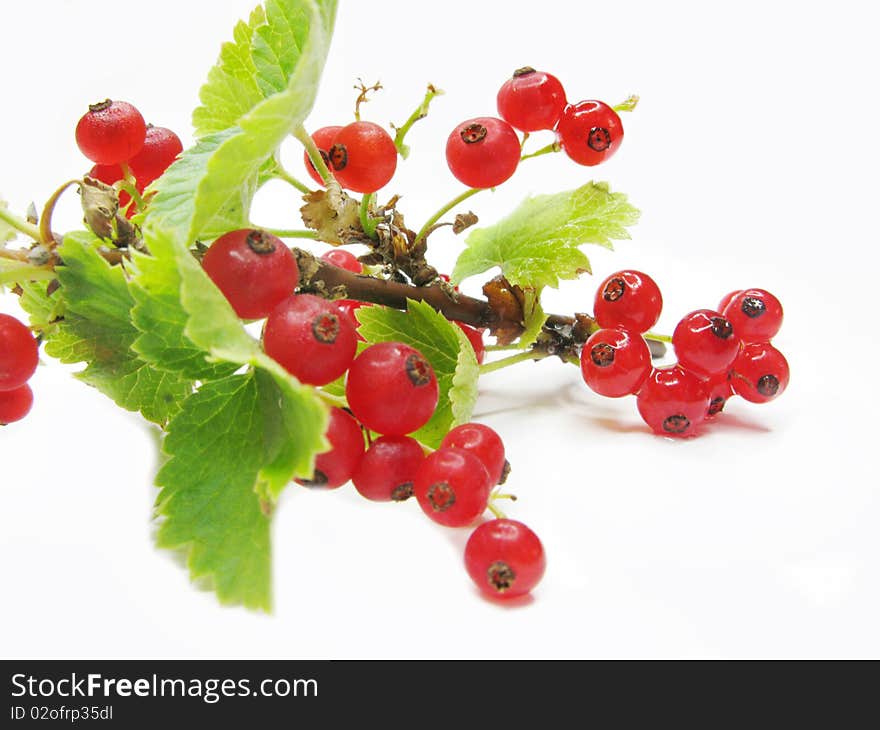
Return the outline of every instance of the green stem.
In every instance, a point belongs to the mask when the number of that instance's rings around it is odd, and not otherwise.
[[[124,180],[119,183],[119,188],[129,194],[133,201],[134,201],[138,211],[143,211],[146,206],[146,203],[143,197],[132,182]]]
[[[556,141],[531,153],[521,156],[520,162],[536,157],[551,153],[559,152],[561,148]]]
[[[615,112],[630,112],[635,109],[639,101],[639,96],[635,94],[629,96],[626,100],[612,107]]]
[[[359,209],[360,223],[365,234],[371,239],[375,240],[378,221],[372,217],[371,212],[372,205],[375,199],[375,193],[370,193],[364,195],[361,201]]]
[[[394,140],[395,146],[403,159],[407,159],[411,149],[404,142],[406,135],[415,123],[427,116],[431,101],[437,96],[442,95],[446,93],[430,84],[429,84],[424,98],[420,105],[416,108],[403,125],[397,129]]]
[[[485,345],[485,351],[488,352],[518,350],[522,349],[519,344],[510,344],[508,345]]]
[[[44,206],[40,219],[39,230],[39,240],[44,244],[50,247],[54,247],[54,238],[51,229],[51,224],[53,212],[58,200],[65,190],[72,185],[80,183],[80,180],[69,180],[60,186],[50,197]],[[127,169],[123,162],[123,171]]]
[[[414,244],[420,242],[427,234],[433,225],[445,214],[465,200],[471,197],[477,193],[492,188],[470,188],[443,206],[422,226],[415,239]],[[520,158],[521,162],[528,159],[547,154],[557,152],[561,149],[558,144],[554,142],[530,154],[524,155]]]
[[[335,181],[314,141],[302,125],[300,123],[293,131],[293,136],[299,140],[305,148],[310,160],[326,185],[332,185]]]
[[[286,182],[303,194],[308,194],[312,191],[306,185],[294,177],[284,168],[276,156],[275,163],[274,176],[277,178]]]
[[[279,238],[285,238],[308,239],[317,240],[318,236],[317,232],[312,230],[275,229],[251,224],[251,227],[265,231]]]
[[[522,362],[533,360],[539,360],[549,356],[548,354],[530,350],[489,363],[480,366],[480,375],[484,375]]]
[[[500,509],[490,500],[487,505],[487,509],[493,514],[495,518],[500,519],[506,519],[506,514]]]
[[[455,198],[444,205],[433,215],[428,220],[422,227],[415,238],[414,245],[420,242],[435,223],[444,215],[465,200],[482,191],[489,188],[470,188],[459,195]]]
[[[40,232],[37,226],[30,223],[26,220],[15,215],[3,207],[0,207],[0,219],[16,230],[28,236],[36,241],[40,241]]]
[[[643,334],[644,338],[661,342],[670,343],[673,341],[671,336],[658,333],[648,332]]]

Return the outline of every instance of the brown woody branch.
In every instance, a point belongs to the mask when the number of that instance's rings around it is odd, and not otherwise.
[[[521,333],[524,329],[522,308],[512,304],[510,298],[503,299],[490,292],[489,299],[480,299],[459,293],[440,279],[426,286],[416,286],[354,273],[328,263],[301,249],[293,249],[300,271],[299,291],[333,299],[351,299],[405,310],[408,300],[423,301],[448,318],[479,328],[487,328],[499,338],[505,334],[512,340],[511,333]],[[581,346],[598,327],[593,318],[585,314],[570,316],[551,314],[546,319],[541,337],[534,347],[562,356]],[[665,347],[662,342],[649,341],[653,358],[665,355]],[[488,284],[483,291],[491,291]]]

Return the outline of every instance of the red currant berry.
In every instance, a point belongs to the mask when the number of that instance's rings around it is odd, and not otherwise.
[[[229,301],[238,316],[244,319],[260,319],[265,317],[283,300],[293,293],[299,281],[299,273],[295,258],[288,247],[278,238],[264,231],[252,229],[239,229],[225,234],[216,240],[205,255],[203,261],[204,270]]]
[[[724,372],[716,375],[708,380],[709,394],[709,403],[706,415],[707,419],[713,418],[723,411],[727,401],[733,395],[733,391],[731,387],[731,372]]]
[[[480,460],[488,472],[492,486],[500,482],[506,464],[504,444],[499,435],[492,429],[485,425],[477,423],[467,423],[456,427],[449,431],[442,441],[441,448],[457,448],[470,452]]]
[[[709,378],[720,373],[727,373],[739,350],[740,342],[730,321],[714,310],[701,309],[690,313],[681,320],[674,330],[672,342],[679,364],[703,378]]]
[[[640,335],[631,333],[626,330],[604,328],[592,334],[583,347],[581,354],[581,368],[583,377],[587,385],[598,394],[608,397],[620,397],[636,393],[650,373],[652,368],[650,351],[646,342]]]
[[[352,480],[358,492],[368,499],[375,501],[404,501],[413,495],[415,477],[425,457],[424,451],[416,440],[403,436],[384,436],[374,441],[367,450]]]
[[[499,115],[510,124],[521,131],[529,132],[554,129],[566,105],[565,93],[562,85],[556,77],[544,72],[539,72],[530,67],[523,67],[514,72],[513,76],[503,84],[497,95],[497,104]]]
[[[446,151],[447,163],[452,174],[462,183],[473,188],[490,188],[501,184],[511,177],[518,166],[521,152],[519,139],[510,124],[500,119],[489,117],[483,117],[464,121],[454,129],[447,140]]]
[[[567,106],[563,112],[557,126],[557,132],[563,149],[570,158],[580,164],[590,166],[597,165],[612,156],[622,142],[624,134],[622,123],[617,113],[608,105],[599,101],[590,100]]]
[[[787,361],[781,352],[768,343],[751,343],[743,346],[733,365],[731,384],[733,391],[748,401],[755,403],[766,403],[781,395],[788,385],[790,373]]]
[[[38,345],[29,328],[12,316],[5,314],[0,314],[0,391],[10,391],[21,387],[35,372],[39,360]]]
[[[372,305],[367,303],[355,300],[335,300],[335,304],[356,330],[357,339],[360,341],[365,341],[365,338],[357,331],[360,325],[355,313],[359,308]]]
[[[126,162],[136,155],[144,145],[146,130],[144,119],[135,107],[126,102],[106,100],[89,106],[89,111],[78,121],[75,134],[77,143],[82,153],[89,159],[99,164],[110,165]]]
[[[717,311],[723,314],[726,308],[735,296],[741,293],[742,290],[735,290],[725,295],[720,302],[716,310]]]
[[[473,348],[478,364],[483,364],[485,356],[485,344],[483,338],[484,329],[479,329],[458,321],[453,322],[463,331]]]
[[[523,523],[508,519],[495,519],[483,523],[474,530],[467,542],[464,555],[467,572],[479,588],[490,596],[507,599],[528,594],[538,583],[544,574],[546,562],[543,546],[537,535]]]
[[[357,356],[349,370],[346,385],[346,396],[350,407],[358,420],[368,428],[383,435],[406,435],[416,430],[428,422],[437,406],[439,391],[433,368],[424,356],[414,348],[399,342],[382,342],[370,346]]]
[[[302,382],[313,385],[324,385],[335,380],[344,374],[354,359],[357,347],[356,333],[349,320],[333,302],[311,294],[301,294],[288,297],[269,314],[263,334],[263,343],[266,353]]]
[[[310,480],[297,480],[301,485],[336,489],[350,480],[357,469],[364,454],[364,438],[360,425],[348,412],[339,408],[331,408],[329,423],[325,435],[331,446],[330,450],[316,456],[314,474]]]
[[[693,436],[707,414],[709,399],[708,384],[693,373],[677,365],[666,368],[654,369],[639,391],[637,401],[637,405],[640,415],[655,433],[666,436],[679,437]]]
[[[146,135],[142,149],[130,160],[129,165],[137,183],[138,190],[142,191],[150,184],[161,176],[183,150],[182,142],[175,133],[167,128],[148,125],[146,129]]]
[[[396,170],[397,160],[397,149],[392,138],[382,127],[371,122],[359,121],[343,127],[336,135],[328,152],[330,167],[341,186],[349,190],[361,193],[372,193],[385,186],[392,178]]]
[[[460,527],[472,524],[486,509],[491,487],[491,479],[481,461],[472,453],[458,448],[441,448],[426,457],[415,477],[414,492],[421,508],[434,522],[451,527]]]
[[[783,316],[782,305],[774,295],[762,289],[748,289],[738,293],[729,303],[724,311],[724,316],[730,320],[734,327],[738,337],[744,342],[769,342],[778,332],[782,324]]]
[[[610,275],[599,285],[594,302],[594,316],[599,325],[604,328],[620,327],[635,333],[644,333],[656,324],[662,309],[662,298],[659,288],[652,278],[642,272],[631,270],[623,270]]]
[[[311,135],[312,138],[321,155],[331,172],[332,172],[329,159],[328,152],[337,133],[342,130],[342,126],[327,126],[319,129]],[[319,185],[324,185],[324,181],[312,163],[307,152],[304,151],[303,156],[306,169],[313,180]]]
[[[23,419],[30,412],[33,402],[33,394],[29,385],[25,384],[11,390],[0,391],[0,426],[4,426]]]
[[[363,272],[363,266],[353,254],[346,250],[339,248],[335,248],[324,253],[320,259],[338,267],[354,273],[359,274]]]

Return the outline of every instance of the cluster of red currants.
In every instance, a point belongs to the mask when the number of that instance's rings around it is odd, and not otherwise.
[[[521,159],[522,143],[516,132],[555,131],[558,144],[573,161],[591,167],[609,158],[622,143],[624,133],[620,117],[613,108],[601,101],[587,100],[569,105],[561,82],[552,74],[525,67],[517,70],[502,86],[497,95],[497,106],[500,117],[478,117],[461,122],[447,138],[446,159],[451,173],[466,186],[480,189],[494,187],[508,180],[515,172]],[[383,128],[372,122],[358,121],[345,126],[325,126],[311,135],[329,170],[342,187],[359,193],[373,193],[391,181],[396,169],[397,151],[394,141]],[[320,185],[324,182],[305,152],[304,162],[311,177]]]
[[[89,110],[78,122],[75,133],[77,143],[82,153],[95,164],[87,175],[92,178],[111,186],[124,181],[131,183],[139,195],[143,195],[147,186],[163,174],[168,167],[183,150],[181,141],[172,130],[145,123],[142,114],[128,102],[107,100],[89,106]],[[132,199],[129,193],[121,190],[119,196],[120,208],[124,209],[129,219],[138,211],[137,205],[132,205]]]
[[[35,372],[39,360],[38,345],[29,328],[12,316],[0,313],[0,425],[5,425],[21,420],[30,412],[33,402],[33,393],[27,382]]]
[[[472,188],[490,188],[503,183],[513,175],[521,159],[522,144],[515,130],[530,133],[545,130],[556,132],[558,143],[570,158],[579,164],[593,166],[605,161],[617,150],[623,139],[623,126],[615,109],[600,101],[588,100],[569,105],[561,82],[552,74],[525,67],[516,71],[502,86],[497,95],[497,107],[501,118],[483,117],[466,120],[456,127],[447,139],[446,156],[449,169],[459,181]]]
[[[658,320],[662,307],[662,297],[657,284],[646,274],[636,271],[622,271],[611,275],[599,287],[595,298],[594,317],[601,328],[590,336],[581,353],[581,368],[585,382],[597,393],[611,398],[637,394],[638,412],[655,433],[678,437],[695,436],[700,425],[720,413],[729,397],[735,393],[754,403],[768,402],[781,394],[789,382],[789,368],[784,356],[769,343],[781,327],[783,316],[782,306],[776,297],[761,288],[732,292],[724,297],[717,310],[702,309],[689,313],[676,326],[672,342],[678,362],[672,366],[656,368],[652,366],[650,352],[643,336]]]
[[[492,489],[503,479],[506,463],[503,443],[496,433],[482,424],[466,424],[450,431],[439,449],[426,457],[421,444],[410,436],[430,420],[438,404],[439,388],[433,368],[421,352],[401,342],[375,343],[357,354],[357,332],[353,314],[355,301],[334,302],[313,295],[294,293],[299,279],[296,261],[287,246],[276,237],[261,230],[241,229],[218,237],[203,258],[203,268],[242,319],[266,319],[261,340],[266,353],[303,383],[322,387],[346,375],[345,390],[348,409],[333,407],[326,436],[332,448],[317,456],[314,474],[304,484],[336,489],[351,480],[362,495],[375,501],[402,501],[414,495],[424,512],[439,524],[457,527],[473,525],[488,508]],[[541,577],[544,565],[543,547],[530,529],[512,520],[494,520],[477,527],[465,551],[467,569],[484,591],[508,598],[529,592]],[[361,265],[350,253],[337,250],[324,255],[331,263],[356,270]]]

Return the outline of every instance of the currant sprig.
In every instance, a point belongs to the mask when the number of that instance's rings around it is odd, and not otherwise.
[[[159,474],[160,545],[186,548],[194,577],[211,577],[221,600],[268,608],[268,524],[281,492],[292,480],[312,488],[338,489],[350,480],[367,499],[399,503],[414,495],[424,514],[442,526],[474,528],[465,550],[466,570],[484,594],[497,598],[519,597],[537,586],[546,561],[538,535],[499,509],[510,466],[500,434],[470,420],[478,375],[553,356],[579,367],[588,387],[607,397],[635,396],[638,411],[652,430],[665,436],[696,436],[735,393],[755,403],[777,398],[789,383],[788,363],[771,342],[783,322],[780,300],[762,288],[731,292],[717,309],[696,309],[683,317],[671,337],[652,332],[662,309],[661,291],[651,276],[632,270],[616,272],[599,284],[591,313],[547,314],[541,306],[542,289],[590,270],[582,243],[606,245],[626,237],[639,212],[602,182],[528,200],[495,226],[479,227],[476,213],[457,209],[476,195],[504,184],[532,158],[561,152],[584,167],[604,163],[621,148],[624,136],[620,113],[636,108],[637,96],[615,106],[594,99],[572,103],[555,75],[523,66],[501,85],[496,98],[498,116],[471,116],[448,133],[445,152],[450,175],[466,187],[414,230],[407,225],[398,195],[382,196],[410,151],[404,137],[441,92],[433,86],[395,134],[360,116],[369,88],[361,82],[354,117],[309,133],[305,128],[333,25],[335,2],[302,0],[282,5],[267,0],[273,12],[253,14],[221,52],[195,115],[198,142],[187,151],[172,131],[152,125],[128,102],[107,100],[90,106],[75,129],[75,140],[93,166],[81,180],[63,182],[39,216],[17,217],[0,204],[0,224],[33,240],[29,249],[9,249],[0,226],[0,284],[14,284],[51,354],[55,333],[89,344],[88,381],[163,427],[168,461]],[[0,424],[23,418],[33,400],[27,381],[36,366],[37,341],[26,326],[3,314],[0,318]],[[303,196],[302,223],[268,231],[249,220],[250,202],[261,184],[280,178]],[[74,186],[80,191],[88,231],[60,237],[52,229],[52,211],[59,197]],[[467,248],[447,278],[429,263],[429,242],[449,230],[466,236]],[[280,165],[279,145],[290,134],[301,142],[310,187]],[[498,266],[502,274],[483,283],[483,298],[464,295],[456,284]],[[333,247],[322,254],[288,246],[282,238],[315,239]],[[677,363],[657,368],[665,343],[672,343]],[[307,17],[308,44],[289,35]],[[545,133],[552,139],[528,152],[529,136]],[[242,327],[250,321],[263,321],[259,340]],[[359,258],[344,248],[351,243],[368,248]],[[488,352],[511,350],[504,358],[483,362]],[[134,388],[113,380],[136,373]]]

